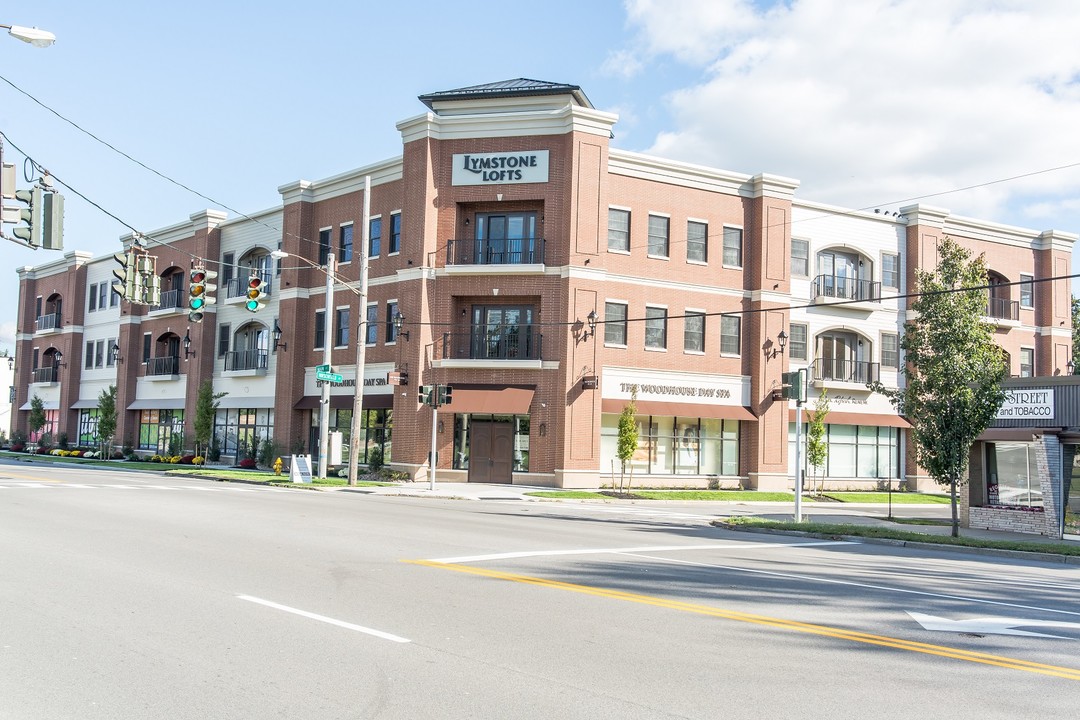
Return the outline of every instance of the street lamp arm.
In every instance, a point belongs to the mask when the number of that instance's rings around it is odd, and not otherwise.
[[[301,255],[294,255],[282,250],[274,250],[270,252],[270,256],[276,259],[292,258],[302,261],[312,268],[318,270],[324,274],[330,276],[336,283],[340,284],[352,292],[359,297],[363,298],[365,294],[352,287],[348,281],[339,276],[336,272],[332,273],[328,272],[325,266],[320,265]]]
[[[20,26],[0,24],[0,28],[7,29],[11,36],[28,43],[36,47],[48,47],[55,43],[56,38],[54,34],[48,31],[34,27],[30,28]]]

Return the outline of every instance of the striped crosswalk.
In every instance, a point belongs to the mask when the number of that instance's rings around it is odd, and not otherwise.
[[[247,487],[228,484],[224,484],[219,487],[210,487],[190,485],[125,484],[107,483],[72,483],[60,481],[54,482],[36,482],[22,481],[0,477],[0,491],[11,490],[36,490],[40,489],[53,490],[106,490],[111,489],[137,491],[191,491],[247,493],[268,492],[283,493],[292,491],[284,488],[272,487]]]

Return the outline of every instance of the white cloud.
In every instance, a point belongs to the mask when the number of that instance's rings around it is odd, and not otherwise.
[[[628,79],[638,75],[644,67],[640,57],[634,52],[627,49],[610,52],[600,69],[601,73],[607,76]]]
[[[16,323],[13,321],[0,322],[0,348],[7,348],[12,354],[14,353],[16,332]]]
[[[654,0],[635,0],[627,4],[628,18],[653,58],[666,54],[703,70],[703,81],[669,94],[675,129],[658,135],[649,153],[750,173],[769,172],[801,179],[801,196],[856,207],[902,200],[1080,161],[1080,54],[1075,52],[1080,23],[1074,0],[866,0],[855,4],[823,0],[795,0],[763,8],[742,0],[699,0],[669,4]],[[1071,197],[1080,192],[1080,170],[1043,174],[925,201],[960,213],[1013,223],[1002,213],[1050,221],[1049,207],[1068,210],[1068,202],[1046,200],[1043,195]],[[1073,214],[1056,217],[1055,227],[1075,232],[1079,223]]]

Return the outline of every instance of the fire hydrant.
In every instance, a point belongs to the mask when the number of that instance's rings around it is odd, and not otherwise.
[[[282,471],[283,464],[281,459],[279,456],[274,463],[273,468],[276,475],[280,476]]]

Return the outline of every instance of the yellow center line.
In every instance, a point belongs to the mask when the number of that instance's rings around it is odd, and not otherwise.
[[[24,481],[22,480],[55,483],[63,483],[63,480],[52,478],[46,478],[34,475],[21,474],[18,470],[11,471],[9,466],[0,466],[0,476],[8,475],[12,481]],[[0,482],[4,481],[0,478]]]
[[[595,596],[671,609],[845,640],[1030,672],[1072,680],[1080,680],[1080,669],[1050,665],[990,654],[872,634],[856,631],[730,610],[646,595],[492,570],[466,565],[425,560],[411,560],[405,562],[498,579],[571,591]]]

